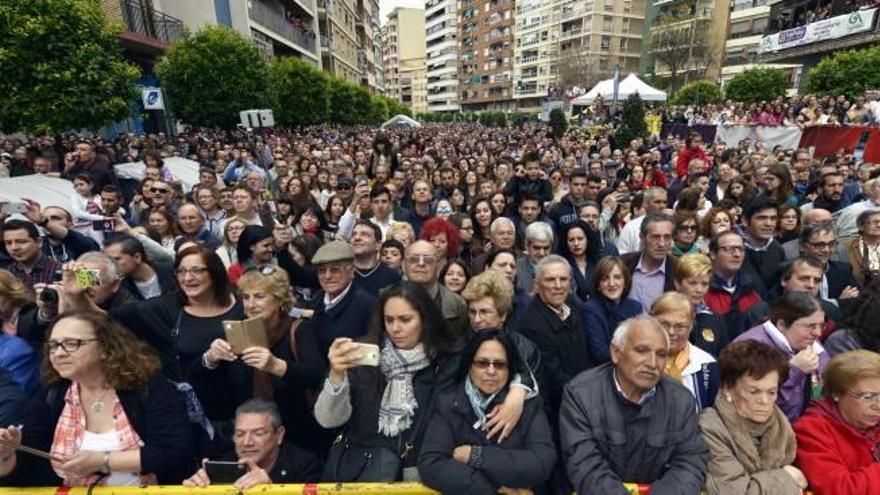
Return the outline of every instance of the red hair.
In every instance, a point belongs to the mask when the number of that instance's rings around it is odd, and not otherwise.
[[[460,243],[460,235],[458,229],[449,221],[440,217],[433,217],[425,222],[422,226],[419,239],[430,242],[432,238],[440,234],[445,234],[447,241],[447,251],[445,254],[447,261],[457,257]]]

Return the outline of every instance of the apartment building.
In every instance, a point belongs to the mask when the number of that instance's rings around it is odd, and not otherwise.
[[[646,54],[652,66],[651,73],[660,76],[672,76],[672,70],[669,64],[670,59],[675,65],[676,77],[688,82],[701,79],[718,80],[721,75],[730,10],[730,0],[656,0],[650,8],[655,9],[657,18],[665,20],[649,27],[650,34]]]
[[[509,109],[515,108],[516,104],[513,97],[514,27],[515,8],[513,0],[460,0],[458,11],[458,55],[459,101],[463,110],[472,111]]]
[[[385,95],[411,107],[414,113],[421,113],[427,110],[427,94],[425,38],[425,13],[424,9],[398,7],[389,14],[386,24],[382,27],[382,36]]]
[[[456,0],[425,0],[425,37],[427,106],[429,111],[457,111],[461,108],[459,102],[458,55],[458,16]]]
[[[356,0],[356,13],[355,22],[357,49],[357,63],[360,74],[360,84],[366,87],[372,92],[381,94],[384,90],[383,82],[382,51],[380,36],[380,20],[378,0]]]
[[[257,45],[267,56],[293,56],[318,66],[320,62],[318,22],[316,0],[189,0],[185,1],[167,0],[152,0],[153,5],[158,9],[181,20],[189,29],[196,30],[204,25],[215,24],[229,27],[253,39]],[[123,6],[148,3],[148,0],[120,0]],[[120,3],[116,0],[101,0],[107,3]]]
[[[639,66],[643,44],[643,35],[645,19],[645,2],[638,0],[567,0],[561,5],[558,40],[558,84],[563,87],[577,86],[589,89],[598,82],[613,77],[614,67],[619,64],[622,75],[639,72]]]
[[[560,22],[563,18],[562,7],[564,0],[519,0],[516,4],[514,39],[514,91],[513,96],[519,109],[529,111],[536,111],[540,109],[542,100],[548,95],[549,89],[558,83],[558,66]]]

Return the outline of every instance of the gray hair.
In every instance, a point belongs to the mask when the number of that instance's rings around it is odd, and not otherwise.
[[[78,262],[85,263],[96,263],[103,264],[104,268],[100,269],[101,275],[101,284],[110,284],[119,280],[119,276],[117,266],[114,260],[105,253],[98,251],[90,251],[81,255],[77,260]]]
[[[551,265],[562,264],[568,269],[570,275],[571,268],[570,264],[566,259],[559,255],[555,254],[551,254],[543,258],[536,264],[535,269],[535,277],[540,278],[545,270]]]
[[[657,186],[651,186],[645,191],[644,196],[647,200],[653,198],[657,195],[668,195],[667,189]]]
[[[526,242],[546,242],[552,245],[554,240],[553,228],[546,222],[537,221],[528,225],[525,230],[525,236]]]
[[[275,402],[259,398],[252,398],[239,405],[235,411],[235,416],[236,420],[241,414],[268,414],[270,419],[270,424],[273,430],[277,430],[282,424],[280,409]]]
[[[619,324],[615,330],[610,344],[620,350],[624,349],[628,340],[630,331],[636,324],[647,323],[654,325],[660,329],[660,333],[664,336],[668,348],[669,342],[669,338],[667,333],[663,329],[659,322],[655,317],[646,315],[640,315],[628,319]]]
[[[647,235],[650,225],[656,223],[670,223],[675,226],[674,218],[670,215],[660,211],[655,212],[650,212],[645,215],[640,226],[640,235],[643,236]]]
[[[513,222],[510,218],[506,217],[497,217],[490,225],[490,235],[494,235],[498,228],[500,228],[504,224],[508,225],[515,230],[515,226]]]
[[[799,239],[800,245],[810,242],[811,237],[818,234],[823,234],[830,233],[834,236],[834,231],[831,223],[825,222],[821,222],[813,224],[804,225],[800,234]]]

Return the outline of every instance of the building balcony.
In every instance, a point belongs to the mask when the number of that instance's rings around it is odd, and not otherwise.
[[[258,23],[287,41],[306,51],[312,53],[316,53],[316,37],[314,32],[294,26],[292,22],[285,18],[284,12],[280,12],[259,0],[253,0],[250,2],[249,16],[252,22]]]
[[[560,31],[560,40],[565,40],[577,37],[581,34],[581,27],[576,27],[569,30]]]
[[[161,54],[174,42],[186,35],[186,29],[182,21],[159,11],[153,8],[151,0],[119,0],[119,12],[109,12],[111,17],[120,17],[125,26],[125,30],[120,36],[122,43],[128,48],[138,51],[156,54]]]
[[[521,64],[525,64],[537,62],[537,61],[539,57],[536,55],[533,56],[521,57],[520,62]]]
[[[758,62],[795,61],[796,60],[872,44],[880,41],[880,27],[878,27],[878,8],[848,13],[767,35],[761,38],[758,47]]]
[[[538,95],[538,89],[536,88],[516,88],[514,93],[518,96]]]

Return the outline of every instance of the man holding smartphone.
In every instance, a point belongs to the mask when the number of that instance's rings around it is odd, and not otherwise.
[[[243,491],[257,485],[270,484],[310,483],[319,481],[321,476],[321,464],[317,457],[306,451],[284,441],[285,429],[282,425],[280,411],[275,403],[257,398],[246,401],[236,409],[234,435],[235,456],[214,461],[203,459],[203,467],[182,484],[188,487],[206,487],[213,483],[220,484],[233,484],[237,490]]]

